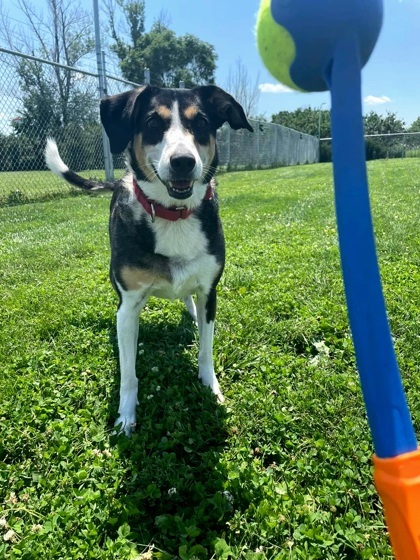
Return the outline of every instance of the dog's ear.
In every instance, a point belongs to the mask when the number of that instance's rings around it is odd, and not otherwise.
[[[195,88],[195,90],[203,101],[209,103],[218,121],[217,127],[221,126],[224,122],[228,122],[232,129],[246,129],[253,133],[253,129],[248,121],[242,106],[229,94],[217,86],[210,85]]]
[[[103,98],[100,103],[100,111],[101,121],[109,138],[111,153],[116,154],[121,153],[125,149],[132,138],[134,131],[133,126],[140,105],[150,93],[150,86],[146,86],[135,89],[119,94]]]

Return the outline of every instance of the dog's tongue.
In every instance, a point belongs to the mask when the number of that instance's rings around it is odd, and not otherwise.
[[[190,188],[191,186],[191,181],[185,180],[178,180],[173,182],[172,184],[174,188],[181,190],[185,189],[186,190]]]

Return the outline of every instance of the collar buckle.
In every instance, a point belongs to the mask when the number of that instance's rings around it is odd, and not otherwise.
[[[180,206],[182,207],[176,207],[175,210],[178,211],[179,211],[179,217],[180,219],[184,219],[185,218],[183,214],[183,212],[187,210],[188,209],[184,206]]]

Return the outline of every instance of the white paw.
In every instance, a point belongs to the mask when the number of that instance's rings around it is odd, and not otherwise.
[[[114,425],[115,428],[111,435],[119,435],[123,433],[129,438],[135,430],[136,426],[136,422],[134,418],[127,416],[119,415]]]
[[[199,378],[204,385],[209,387],[217,398],[217,400],[221,403],[225,402],[225,399],[222,393],[217,379],[215,374],[213,370],[208,371],[204,370],[199,372]]]

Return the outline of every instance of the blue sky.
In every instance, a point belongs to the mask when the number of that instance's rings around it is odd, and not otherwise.
[[[384,0],[385,8],[384,26],[376,48],[363,73],[363,83],[364,113],[374,109],[377,113],[394,112],[408,124],[420,116],[420,0]],[[229,69],[239,57],[246,66],[251,76],[257,78],[264,89],[268,88],[262,84],[277,84],[261,63],[255,44],[254,28],[260,0],[207,0],[193,2],[189,0],[146,0],[146,28],[150,27],[163,9],[170,15],[172,27],[177,34],[192,33],[215,46],[218,56],[217,83],[222,87],[226,86]],[[329,108],[329,93],[305,94],[293,92],[283,93],[269,93],[261,92],[258,112],[270,118],[272,114],[281,110],[291,110],[307,106]],[[19,13],[15,6],[15,0],[6,0],[10,16],[20,19]],[[44,5],[43,0],[34,0],[37,6]],[[83,5],[87,10],[91,4],[89,0]],[[95,64],[93,55],[87,64]]]
[[[391,110],[409,124],[420,115],[420,0],[384,0],[385,10],[384,26],[374,53],[363,71],[363,85],[364,111],[374,110],[381,114]],[[188,0],[146,0],[146,23],[148,27],[163,9],[171,15],[173,29],[179,34],[189,32],[214,45],[219,56],[217,75],[217,83],[222,86],[226,85],[229,68],[240,57],[252,75],[259,75],[261,84],[276,83],[275,79],[266,71],[259,57],[255,44],[254,29],[259,0],[211,0],[196,2]],[[329,108],[329,94],[275,93],[260,93],[259,113],[265,113],[268,117],[281,110],[291,110],[306,106],[318,107],[325,102],[324,108]]]

